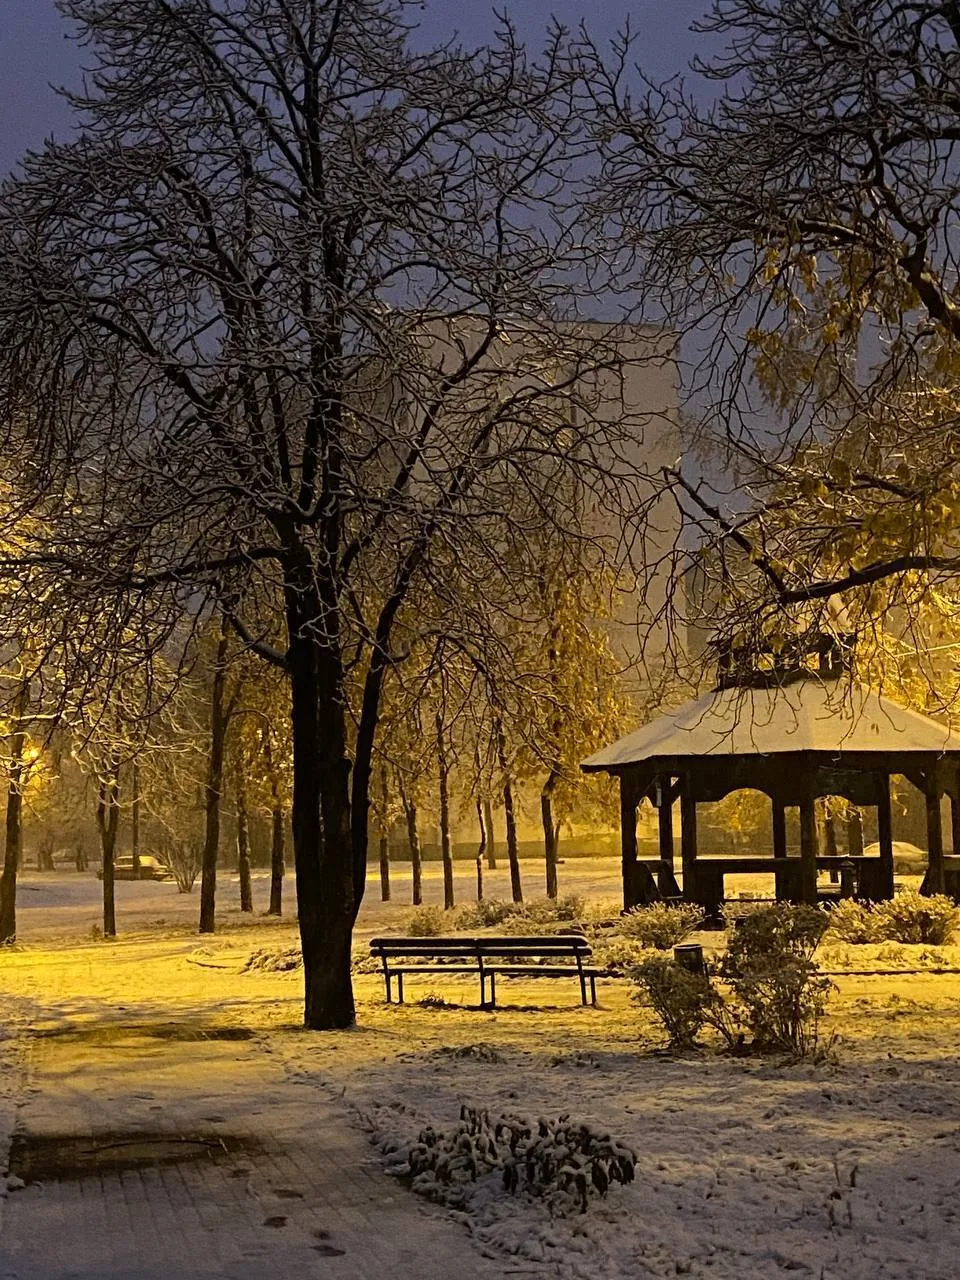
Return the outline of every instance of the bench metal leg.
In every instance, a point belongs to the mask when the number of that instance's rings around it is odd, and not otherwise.
[[[590,975],[591,999],[591,1003],[594,1008],[597,1004],[596,985],[596,979],[594,975]]]
[[[396,974],[398,990],[398,1004],[404,1004],[403,985],[403,973],[398,973]]]
[[[385,971],[384,976],[385,980],[386,998],[386,1003],[392,1003],[391,981],[391,977],[390,973]]]
[[[586,979],[582,968],[582,964],[578,962],[578,970],[581,992],[581,1001],[583,1006],[586,1006],[587,1002],[587,998]]]
[[[490,993],[490,1003],[489,1007],[492,1009],[496,1007],[495,973],[489,973]]]

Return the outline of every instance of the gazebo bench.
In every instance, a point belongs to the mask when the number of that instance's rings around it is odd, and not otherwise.
[[[533,978],[556,977],[576,977],[579,981],[582,1005],[587,1005],[587,987],[589,983],[591,1005],[596,1005],[596,978],[606,971],[585,964],[593,955],[589,944],[581,933],[531,936],[443,937],[432,938],[378,937],[370,941],[371,955],[381,962],[387,1003],[392,1003],[392,982],[396,979],[398,1003],[403,1003],[403,981],[406,974],[437,973],[476,973],[480,979],[480,1002],[482,1007],[496,1008],[496,976]],[[489,980],[489,1001],[486,995]]]

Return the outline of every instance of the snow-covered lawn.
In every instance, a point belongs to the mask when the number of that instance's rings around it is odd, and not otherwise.
[[[661,1053],[662,1038],[650,1014],[633,1003],[622,979],[600,982],[600,1009],[582,1009],[570,981],[503,982],[504,1009],[479,1011],[474,979],[411,980],[406,1007],[385,1006],[377,975],[358,976],[359,1026],[353,1032],[315,1037],[299,1030],[300,974],[241,971],[252,949],[293,945],[294,927],[256,920],[240,929],[229,912],[224,935],[205,941],[186,933],[196,899],[169,925],[158,925],[145,904],[133,939],[112,943],[68,940],[69,927],[83,929],[78,903],[36,914],[36,942],[0,956],[0,998],[17,1001],[37,1025],[175,1019],[248,1026],[303,1092],[307,1116],[313,1091],[339,1100],[355,1119],[359,1139],[400,1144],[414,1139],[422,1126],[452,1127],[463,1103],[499,1113],[554,1117],[565,1113],[606,1130],[638,1151],[637,1180],[592,1201],[589,1212],[552,1219],[543,1201],[503,1195],[493,1176],[479,1183],[454,1213],[480,1249],[540,1275],[597,1279],[681,1275],[749,1280],[788,1274],[835,1280],[954,1280],[960,1270],[960,976],[951,972],[840,977],[825,1031],[840,1036],[830,1060],[818,1066],[722,1057],[711,1049],[677,1059]],[[960,968],[960,948],[888,948],[833,948],[825,964],[835,970]],[[361,922],[363,936],[402,920],[403,906],[370,903]],[[584,867],[581,884],[567,866],[565,891],[603,890],[596,866]],[[426,1007],[416,1002],[430,992],[447,1002]],[[607,897],[615,897],[615,866],[606,879]],[[167,899],[159,915],[174,918]],[[154,891],[168,886],[123,886]]]

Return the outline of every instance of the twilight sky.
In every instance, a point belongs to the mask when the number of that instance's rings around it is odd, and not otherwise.
[[[85,52],[65,38],[66,25],[52,0],[0,0],[0,175],[6,174],[26,148],[39,146],[48,134],[65,132],[70,114],[49,85],[76,82]],[[629,12],[633,28],[639,33],[638,54],[646,69],[659,78],[681,70],[696,44],[688,30],[690,22],[705,11],[708,0],[500,0],[496,7],[508,11],[529,43],[537,45],[552,13],[569,26],[586,17],[592,31],[601,38],[614,32]],[[457,28],[467,44],[481,42],[492,26],[492,5],[485,0],[424,0],[423,30],[442,38]]]

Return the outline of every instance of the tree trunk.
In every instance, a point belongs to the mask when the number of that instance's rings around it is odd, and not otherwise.
[[[26,736],[24,722],[29,704],[29,683],[25,680],[20,683],[17,700],[15,728],[10,740],[11,757],[8,778],[5,833],[4,863],[0,883],[0,944],[10,944],[16,940],[16,888],[22,853],[22,799],[23,759]]]
[[[253,913],[253,908],[250,857],[249,826],[246,802],[246,787],[242,769],[238,769],[236,777],[237,835],[237,848],[240,902],[241,913]]]
[[[414,906],[422,905],[422,866],[421,849],[418,826],[418,813],[416,804],[408,799],[401,787],[401,801],[403,806],[406,822],[412,874],[412,902]]]
[[[293,790],[292,821],[299,927],[304,965],[304,1025],[311,1030],[342,1029],[355,1024],[355,1009],[351,970],[352,931],[358,904],[355,889],[349,782],[350,764],[346,754],[346,727],[343,679],[335,654],[315,636],[315,621],[323,611],[309,583],[287,591],[293,758]]]
[[[387,772],[385,766],[381,770],[380,783],[381,799],[380,812],[379,854],[379,863],[381,894],[381,900],[388,903],[391,897],[390,876],[388,818],[388,805],[389,801]]]
[[[541,816],[544,839],[545,856],[546,896],[551,899],[556,899],[558,895],[558,876],[557,867],[559,826],[554,823],[552,807],[552,794],[559,776],[555,768],[550,774],[541,792]]]
[[[210,740],[207,779],[205,787],[205,833],[201,867],[201,893],[199,933],[213,933],[215,929],[215,914],[217,867],[219,853],[224,756],[227,725],[225,711],[225,670],[228,642],[227,623],[223,620],[214,665],[210,712]]]
[[[101,846],[103,897],[103,935],[110,938],[116,937],[115,887],[114,859],[120,812],[119,807],[119,756],[115,753],[111,762],[111,773],[109,777],[101,777],[98,792],[98,803],[96,817]]]
[[[492,870],[497,870],[495,829],[493,823],[492,806],[489,798],[484,798],[483,805],[484,825],[486,829],[487,841],[487,869]]]
[[[268,915],[282,916],[282,894],[285,869],[285,817],[284,810],[279,804],[275,804],[272,810],[271,871],[270,894]]]
[[[271,873],[268,915],[281,916],[283,883],[285,872],[285,813],[281,802],[280,779],[276,770],[269,723],[263,727],[261,738],[262,746],[270,782],[271,800]]]
[[[455,905],[454,881],[451,843],[449,806],[449,768],[446,753],[442,716],[438,713],[436,719],[438,772],[439,778],[440,826],[444,897],[444,910],[451,910]]]
[[[512,899],[515,903],[522,903],[523,897],[519,861],[513,790],[507,766],[506,743],[502,721],[498,717],[495,721],[495,730],[498,760],[503,780],[502,791],[505,821],[507,850],[510,872]]]
[[[131,829],[131,848],[133,872],[135,879],[139,879],[140,867],[140,780],[139,763],[135,760],[132,767]]]
[[[517,836],[512,785],[509,779],[504,782],[503,796],[506,830],[506,838],[511,884],[512,900],[516,903],[523,903],[522,885],[519,861]]]
[[[476,858],[477,902],[483,902],[483,864],[484,854],[487,847],[487,831],[484,810],[484,803],[478,798],[477,803],[477,812],[480,834],[480,838]]]

